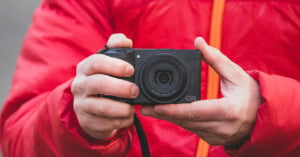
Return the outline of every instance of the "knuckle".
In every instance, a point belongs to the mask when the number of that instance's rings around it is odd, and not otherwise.
[[[87,69],[88,65],[89,66],[95,62],[96,55],[97,55],[99,54],[94,54],[92,55],[91,55],[77,64],[77,73],[84,73],[84,70]]]
[[[131,118],[125,119],[123,120],[119,120],[115,122],[114,127],[117,129],[121,129],[127,127],[128,127],[133,124],[134,120],[133,117]]]
[[[83,93],[84,89],[83,82],[84,79],[80,77],[75,77],[75,78],[72,83],[71,86],[71,93],[74,95],[76,95],[80,93]]]
[[[83,73],[83,68],[84,70],[83,66],[84,68],[86,63],[86,58],[85,60],[83,60],[77,64],[76,69],[76,73],[79,74]]]
[[[83,84],[84,88],[87,88],[85,89],[94,93],[90,93],[92,94],[105,94],[105,92],[111,88],[107,87],[110,84],[108,79],[106,75],[100,74],[97,75],[95,75],[88,77],[89,78],[85,80]],[[100,92],[102,93],[99,93]]]
[[[101,116],[106,115],[106,114],[110,109],[108,105],[106,105],[100,104],[102,105],[98,105],[96,109],[94,109],[93,114],[95,114],[97,116]]]
[[[73,108],[75,113],[78,114],[78,113],[81,109],[81,104],[80,106],[81,102],[80,104],[79,101],[77,97],[74,98]]]
[[[116,119],[112,121],[112,124],[113,128],[122,128],[122,124],[121,120],[117,119]]]
[[[77,115],[81,113],[82,113],[84,104],[85,96],[83,96],[80,94],[73,94],[74,96],[73,105],[73,109],[76,114]]]
[[[90,55],[88,62],[89,60],[90,66],[91,67],[89,67],[91,71],[97,71],[97,70],[99,67],[99,60],[101,60],[102,56],[103,55],[100,55],[96,56],[96,54],[91,56]]]
[[[133,117],[128,119],[123,123],[121,124],[123,124],[122,128],[128,127],[134,123],[134,118]],[[119,127],[119,129],[120,129],[120,128]]]
[[[131,112],[127,110],[125,111],[123,111],[119,113],[119,117],[128,118],[130,118],[131,114]]]
[[[124,111],[123,116],[126,118],[133,118],[133,114],[134,114],[132,107],[133,106],[127,105],[126,109]]]

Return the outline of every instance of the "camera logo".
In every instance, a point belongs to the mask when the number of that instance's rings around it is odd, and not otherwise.
[[[197,100],[196,96],[186,96],[185,99],[187,102],[192,102]]]

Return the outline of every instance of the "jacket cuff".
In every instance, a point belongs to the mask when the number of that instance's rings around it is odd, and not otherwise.
[[[249,75],[253,78],[259,83],[261,95],[263,99],[263,104],[259,107],[256,121],[250,135],[249,139],[240,146],[240,148],[225,148],[226,153],[232,156],[239,157],[266,156],[289,156],[296,148],[300,144],[300,140],[298,135],[300,130],[300,123],[297,119],[300,108],[299,104],[300,100],[300,91],[299,89],[300,85],[298,81],[293,79],[276,75],[267,74],[263,72],[257,71],[248,71]]]
[[[53,119],[58,127],[55,129],[56,133],[59,137],[58,138],[60,146],[59,147],[63,148],[67,152],[74,152],[74,149],[77,149],[88,154],[104,156],[118,156],[126,154],[129,150],[133,136],[135,130],[133,125],[127,128],[122,129],[118,130],[114,136],[103,140],[93,138],[83,131],[83,130],[80,126],[75,113],[73,109],[73,96],[71,92],[71,84],[73,80],[66,81],[67,82],[55,89],[49,97],[48,100],[54,103],[55,107],[51,106],[56,110],[49,108],[53,114],[57,114],[57,117]]]

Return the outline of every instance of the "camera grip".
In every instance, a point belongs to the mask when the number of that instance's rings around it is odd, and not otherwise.
[[[131,50],[133,49],[127,48],[111,48],[113,49],[108,49],[100,50],[98,53],[107,55],[108,56],[120,59],[125,61],[129,63],[134,67],[134,60],[135,54],[134,56],[134,51]],[[103,95],[103,97],[118,101],[123,102],[130,104],[132,104],[133,100],[131,99],[122,98],[113,96]],[[133,82],[133,77],[115,77],[118,78],[132,82]]]
[[[134,50],[130,48],[111,48],[113,49],[108,49],[100,50],[98,53],[107,55],[108,56],[120,59],[125,61],[129,63],[134,66],[134,62],[135,56]]]

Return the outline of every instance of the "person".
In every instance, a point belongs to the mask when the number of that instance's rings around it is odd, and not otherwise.
[[[12,87],[1,114],[1,148],[4,156],[44,157],[57,156],[70,157],[93,156],[143,156],[133,121],[135,112],[143,127],[148,143],[151,156],[157,157],[176,156],[199,156],[203,150],[210,157],[223,157],[231,155],[239,157],[266,156],[279,157],[300,155],[300,123],[297,119],[300,108],[300,84],[299,63],[300,5],[296,0],[282,1],[239,1],[227,0],[220,18],[222,31],[220,50],[208,45],[205,40],[211,40],[212,11],[220,1],[188,0],[184,1],[171,0],[142,0],[128,1],[112,0],[108,1],[54,0],[44,0],[35,12],[32,24],[25,38],[21,54],[18,59]],[[118,78],[133,76],[135,68],[122,60],[95,53],[106,44],[110,48],[126,47],[145,48],[199,49],[203,56],[201,87],[201,100],[183,104],[167,104],[151,106],[136,106],[96,95],[106,95],[134,99],[141,93],[136,84]],[[208,99],[211,78],[210,67],[215,70],[220,79],[221,85],[218,98]],[[199,150],[199,144],[205,140],[210,146]]]

